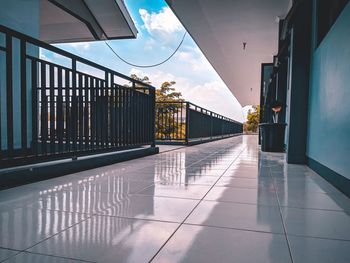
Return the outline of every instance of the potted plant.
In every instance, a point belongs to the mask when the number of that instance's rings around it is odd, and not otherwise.
[[[286,123],[279,123],[279,114],[283,108],[284,105],[278,101],[273,101],[270,105],[270,107],[273,112],[272,118],[272,122],[268,123],[264,123],[260,124],[261,138],[261,147],[262,151],[269,152],[284,152],[284,140]]]

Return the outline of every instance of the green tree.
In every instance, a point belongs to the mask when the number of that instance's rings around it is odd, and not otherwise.
[[[135,80],[140,81],[146,84],[151,85],[151,83],[148,77],[147,76],[141,77],[140,77],[135,74],[131,74],[130,77]],[[136,83],[135,86],[136,87],[143,87],[140,84]],[[126,85],[126,87],[130,87],[130,85]],[[130,83],[131,85],[131,82]]]
[[[248,111],[247,120],[244,124],[244,128],[245,132],[256,132],[258,131],[260,116],[260,107],[258,104],[257,106],[253,106],[253,110],[250,110]]]
[[[185,105],[183,101],[181,92],[177,92],[174,86],[176,83],[175,81],[171,81],[162,83],[161,87],[156,90],[156,138],[161,139],[173,139],[176,137],[179,139],[185,139],[185,108],[184,110]]]
[[[177,92],[175,88],[176,82],[174,81],[164,81],[159,88],[156,88],[156,125],[155,130],[157,139],[174,139],[175,136],[179,139],[185,139],[185,108],[184,100],[182,96],[181,92]],[[131,78],[151,85],[151,80],[146,76],[140,77],[135,74],[131,74]],[[139,84],[135,84],[135,88],[142,86]]]

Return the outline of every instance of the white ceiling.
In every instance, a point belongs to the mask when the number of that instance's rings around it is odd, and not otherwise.
[[[259,105],[260,95],[261,63],[265,63],[272,62],[273,56],[277,53],[278,45],[278,27],[277,16],[284,17],[291,6],[291,0],[181,0],[166,0],[175,13],[196,42],[209,61],[234,95],[243,106],[248,105]],[[243,49],[243,42],[247,43],[245,51]]]

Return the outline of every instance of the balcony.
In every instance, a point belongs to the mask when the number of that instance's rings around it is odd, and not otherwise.
[[[1,219],[0,232],[0,259],[10,262],[147,262],[230,262],[234,259],[239,262],[349,262],[350,200],[306,166],[285,164],[284,154],[260,153],[256,136],[239,136],[190,147],[183,147],[176,150],[135,160],[94,169],[7,190],[0,192]]]
[[[225,138],[243,133],[243,124],[233,120],[211,111],[189,102],[181,101],[177,102],[167,101],[156,101],[156,108],[155,116],[156,120],[155,133],[156,144],[177,144],[192,145],[215,140]]]
[[[46,161],[50,161],[67,158],[76,158],[80,156],[138,148],[148,146],[154,147],[154,112],[155,88],[72,54],[3,26],[0,26],[0,36],[5,41],[0,45],[1,65],[1,74],[7,77],[3,79],[4,88],[2,92],[1,107],[1,117],[5,116],[0,122],[0,167],[3,168]],[[38,58],[37,54],[40,48],[52,52],[60,63]],[[13,60],[18,51],[19,55],[18,61]]]
[[[239,262],[350,263],[350,208],[349,191],[347,152],[349,126],[346,122],[328,124],[350,112],[346,103],[338,103],[347,96],[339,87],[346,87],[347,79],[334,69],[347,76],[348,63],[346,49],[332,50],[337,42],[349,43],[349,38],[343,32],[349,20],[350,9],[333,28],[316,51],[310,51],[311,35],[311,16],[326,8],[312,10],[311,1],[296,1],[285,21],[279,21],[280,35],[285,35],[273,64],[263,64],[261,79],[262,118],[268,121],[272,102],[277,98],[286,101],[283,118],[288,124],[287,153],[265,153],[259,147],[257,135],[242,135],[242,124],[187,101],[157,101],[154,87],[20,33],[4,26],[0,27],[0,262],[114,262]],[[274,47],[267,45],[261,50],[261,41],[276,25],[269,27],[275,16],[263,22],[271,14],[252,20],[259,12],[250,8],[250,3],[234,9],[234,3],[247,1],[225,1],[220,5],[210,1],[169,1],[171,6],[183,20],[215,67],[228,82],[242,104],[258,100],[258,67]],[[252,25],[252,35],[259,33],[257,38],[243,39],[243,47],[231,44],[243,36],[235,33],[244,23]],[[255,0],[255,6],[279,15],[287,1],[265,4]],[[105,34],[96,34],[100,29],[87,21],[93,30],[84,36],[72,35],[81,39],[112,39]],[[319,94],[332,94],[328,87],[339,91],[330,103],[319,103]],[[41,49],[52,52],[54,60],[38,56]],[[327,126],[318,117],[330,113]],[[316,74],[318,68],[334,74]],[[96,18],[110,8],[105,4],[103,12],[92,15]],[[68,1],[50,1],[50,5],[61,2],[74,6]],[[344,108],[344,114],[337,114],[336,108]],[[240,60],[237,51],[248,56]],[[124,1],[107,0],[110,5]],[[312,89],[307,85],[317,77]],[[48,30],[55,38],[59,32]],[[220,29],[224,25],[227,30],[207,30],[212,28]],[[60,37],[46,41],[58,42]],[[46,18],[55,17],[45,12]]]

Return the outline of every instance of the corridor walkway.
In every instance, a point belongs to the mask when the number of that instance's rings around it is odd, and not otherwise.
[[[259,152],[256,136],[241,136],[196,146],[183,148],[156,155],[6,190],[0,192],[0,262],[42,263],[95,262],[159,262],[163,263],[174,262],[235,262],[239,263],[258,262],[296,263],[317,262],[350,263],[350,200],[305,166],[286,165],[282,154],[265,154]]]

